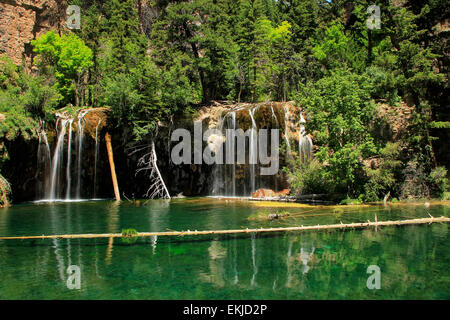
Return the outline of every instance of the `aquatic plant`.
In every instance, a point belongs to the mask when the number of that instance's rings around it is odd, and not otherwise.
[[[127,244],[135,244],[138,238],[138,232],[134,229],[130,228],[128,229],[123,229],[122,232],[122,243]]]

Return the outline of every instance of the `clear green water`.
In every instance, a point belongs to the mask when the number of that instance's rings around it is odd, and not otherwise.
[[[42,240],[0,241],[0,299],[450,299],[448,224],[427,225],[343,231],[290,233],[195,237],[165,237],[141,239],[134,245],[124,245],[120,239],[75,240]],[[124,228],[134,228],[139,231],[196,230],[304,225],[374,220],[375,212],[379,220],[425,217],[430,213],[434,216],[450,216],[450,205],[433,205],[427,209],[422,205],[383,207],[350,208],[337,212],[332,208],[262,208],[245,201],[206,199],[184,199],[168,201],[152,201],[146,204],[122,203],[118,205],[108,201],[53,204],[26,204],[0,210],[0,236],[120,232]],[[281,210],[300,215],[279,221],[248,221],[247,216],[260,211],[276,212]],[[66,285],[68,265],[78,265],[81,269],[81,290],[69,290]],[[381,290],[369,290],[366,285],[368,265],[378,265],[381,270]]]

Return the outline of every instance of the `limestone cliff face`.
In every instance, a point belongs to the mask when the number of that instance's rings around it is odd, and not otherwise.
[[[65,28],[64,24],[65,20],[65,11],[68,3],[64,0],[0,0],[0,54],[7,54],[17,64],[24,63],[27,68],[31,68],[32,54],[31,41],[42,34],[51,29],[61,32]]]

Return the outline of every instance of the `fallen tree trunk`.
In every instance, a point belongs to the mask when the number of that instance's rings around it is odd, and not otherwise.
[[[349,229],[370,227],[389,226],[428,224],[440,222],[450,222],[450,218],[446,217],[437,218],[431,217],[430,218],[426,218],[392,221],[381,221],[358,223],[325,225],[271,228],[249,229],[222,230],[190,231],[191,230],[183,231],[151,232],[142,232],[137,234],[137,237],[168,236],[181,236],[204,235],[236,234],[245,233],[256,233],[279,232],[297,231],[318,230],[345,229]],[[121,233],[111,233],[109,234],[86,234],[35,236],[0,237],[0,240],[11,240],[40,239],[71,239],[114,238],[130,237],[129,236],[125,236]]]
[[[120,196],[115,167],[113,155],[113,151],[111,141],[111,137],[109,133],[105,133],[105,139],[106,143],[108,156],[110,165],[111,175],[114,189],[115,197],[116,201],[121,201]]]

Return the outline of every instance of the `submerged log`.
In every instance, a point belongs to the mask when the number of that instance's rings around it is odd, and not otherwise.
[[[389,226],[428,224],[440,222],[450,222],[450,218],[446,217],[437,218],[431,217],[429,218],[424,218],[404,220],[394,221],[381,221],[357,223],[325,225],[305,226],[291,227],[269,228],[251,229],[219,230],[193,231],[189,230],[185,231],[149,232],[142,232],[137,234],[137,237],[168,236],[181,236],[204,235],[236,234],[245,233],[283,232],[296,231],[319,230],[344,229],[350,229],[370,227]],[[75,239],[110,238],[120,238],[128,236],[121,233],[111,233],[107,234],[83,234],[61,235],[22,236],[10,237],[0,237],[0,240],[15,240],[38,239]]]
[[[105,139],[106,143],[108,156],[110,165],[111,173],[115,196],[116,201],[120,201],[120,196],[115,167],[113,155],[113,151],[111,141],[111,137],[109,133],[105,133]]]

